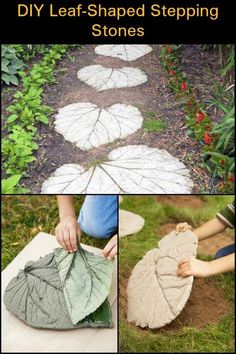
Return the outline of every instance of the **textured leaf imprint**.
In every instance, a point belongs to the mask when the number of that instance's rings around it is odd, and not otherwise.
[[[148,45],[97,45],[95,49],[96,54],[102,55],[105,56],[115,57],[121,59],[125,61],[132,61],[137,59],[151,52],[152,48]]]
[[[58,193],[62,194],[67,193],[87,194],[91,193],[98,194],[115,193],[113,194],[126,193],[149,194],[186,194],[190,193],[193,186],[192,181],[189,176],[189,171],[186,169],[184,164],[172,156],[167,151],[154,148],[150,148],[144,145],[129,145],[113,150],[108,157],[109,160],[87,169],[80,165],[72,164],[67,164],[60,167],[43,183],[41,193],[52,194]]]
[[[60,109],[58,114],[56,116],[55,123],[56,131],[64,136],[65,139],[74,143],[81,149],[86,150],[108,143],[112,142],[117,139],[121,139],[126,137],[141,128],[143,120],[142,116],[138,109],[130,105],[120,104],[115,104],[107,108],[100,108],[94,104],[86,102],[77,103],[71,104]]]
[[[135,325],[143,327],[158,328],[167,324],[173,320],[183,309],[188,299],[192,289],[193,277],[191,276],[184,278],[176,276],[179,261],[192,256],[196,256],[197,238],[191,231],[184,232],[177,235],[174,231],[162,239],[158,245],[160,247],[148,251],[141,261],[135,266],[129,279],[127,290],[128,302],[127,321],[136,323]]]
[[[111,327],[112,325],[110,305],[106,297],[108,295],[111,282],[112,263],[110,260],[107,267],[103,264],[100,268],[97,255],[93,261],[93,254],[80,249],[81,250],[73,255],[73,262],[67,252],[60,249],[55,249],[56,257],[54,253],[49,254],[35,262],[28,262],[23,270],[20,270],[17,276],[12,279],[8,285],[4,294],[4,302],[7,309],[29,325],[40,328],[59,329],[69,329],[87,327]],[[92,289],[93,285],[97,286],[95,280],[91,288],[91,277],[87,274],[93,271],[96,276],[100,276],[105,283],[104,287],[100,286],[98,290]],[[82,260],[80,263],[81,269],[77,268],[78,263],[74,260],[81,257],[89,258],[86,270]],[[86,303],[82,298],[88,291],[82,287],[88,285],[89,293],[91,292],[90,302]],[[83,295],[77,293],[73,286],[74,281],[81,285]],[[67,309],[67,300],[64,295],[65,287],[71,306]],[[60,267],[65,265],[65,269],[59,274],[57,261],[60,261]],[[78,321],[75,321],[77,310],[79,314]],[[102,295],[97,295],[101,288]],[[90,305],[93,300],[94,306]],[[102,273],[103,277],[99,274]]]
[[[147,76],[144,72],[137,68],[128,67],[124,67],[119,69],[106,68],[101,65],[90,65],[85,67],[78,71],[77,75],[79,79],[94,88],[98,91],[103,91],[109,89],[129,87],[137,86],[146,82],[147,80]]]

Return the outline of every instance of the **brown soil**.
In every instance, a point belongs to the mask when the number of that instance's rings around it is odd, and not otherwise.
[[[32,193],[39,193],[43,182],[60,166],[67,163],[76,163],[86,165],[95,160],[106,158],[110,151],[118,147],[131,144],[142,144],[167,150],[170,154],[184,162],[190,173],[195,185],[193,193],[210,192],[210,175],[200,167],[201,158],[199,153],[200,147],[197,142],[188,137],[185,122],[185,118],[180,104],[167,86],[166,77],[159,58],[160,50],[160,45],[153,45],[153,51],[147,55],[131,63],[125,62],[116,58],[103,57],[95,54],[94,45],[84,45],[83,48],[74,52],[75,59],[73,62],[67,57],[59,62],[57,77],[58,85],[48,85],[45,91],[44,98],[44,103],[50,105],[56,113],[58,109],[66,105],[80,101],[89,101],[102,107],[107,106],[120,102],[137,106],[143,115],[144,119],[148,119],[148,112],[155,112],[156,117],[164,121],[167,126],[164,130],[155,132],[146,132],[142,129],[122,140],[118,140],[110,144],[95,148],[88,151],[83,151],[69,142],[64,140],[62,136],[56,133],[54,129],[54,116],[51,117],[50,124],[46,126],[42,124],[38,124],[39,149],[36,153],[37,160],[31,164],[28,177],[22,180],[23,184],[30,189]],[[108,67],[117,67],[132,66],[137,67],[145,71],[148,77],[148,82],[137,87],[116,89],[99,92],[77,79],[77,71],[85,66],[93,64],[102,64]],[[206,80],[205,85],[209,85]]]
[[[178,330],[184,326],[202,328],[209,324],[218,323],[221,319],[221,318],[229,313],[231,309],[230,305],[224,297],[223,292],[219,289],[216,286],[212,281],[200,278],[194,280],[191,294],[185,307],[181,313],[169,324],[160,329],[151,331],[154,332]],[[119,300],[119,309],[121,317],[126,318],[127,316],[127,297],[126,295],[127,279],[120,279]],[[143,331],[147,330],[136,326],[137,330]],[[134,326],[133,324],[129,323],[129,326]]]
[[[165,224],[160,226],[158,230],[158,237],[163,237],[174,230],[175,230],[176,226],[176,223],[167,223]]]
[[[215,253],[221,248],[229,245],[233,243],[233,234],[232,230],[227,230],[226,232],[220,233],[212,237],[205,240],[200,241],[198,247],[198,253],[206,255],[210,255],[214,256]]]
[[[157,196],[156,199],[158,203],[171,205],[172,206],[194,208],[199,208],[203,206],[204,202],[201,196],[184,196],[177,195],[179,196],[168,195],[164,195],[166,196]]]
[[[215,252],[221,248],[233,243],[233,231],[231,230],[227,230],[224,232],[220,233],[205,240],[203,240],[199,242],[197,252],[206,256],[210,255],[214,257]],[[159,237],[163,237],[174,230],[175,230],[176,224],[177,223],[167,223],[163,225],[158,229],[158,235]]]

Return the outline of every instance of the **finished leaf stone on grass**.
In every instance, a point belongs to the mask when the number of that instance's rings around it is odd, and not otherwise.
[[[88,327],[112,327],[111,310],[107,297],[109,293],[112,279],[113,266],[113,262],[102,257],[89,252],[80,247],[76,253],[70,253],[60,248],[56,248],[54,252],[42,257],[36,262],[28,262],[23,270],[20,270],[17,276],[12,279],[8,285],[4,294],[4,302],[7,309],[29,325],[39,328],[58,329],[68,329]]]
[[[158,244],[158,248],[153,249],[147,252],[143,259],[137,263],[132,272],[128,282],[127,291],[128,302],[127,315],[128,322],[133,322],[136,326],[153,328],[159,328],[164,326],[174,320],[183,309],[190,295],[193,281],[193,275],[185,278],[177,276],[178,264],[180,260],[196,256],[197,242],[197,238],[195,234],[190,231],[183,232],[176,235],[175,230],[162,239]]]
[[[148,147],[144,145],[131,145],[114,149],[108,156],[108,160],[87,168],[77,164],[66,164],[60,167],[42,184],[41,194],[65,194],[69,193],[84,194],[94,193],[95,194],[105,194],[109,193],[114,194],[124,193],[149,194],[190,194],[193,186],[192,180],[190,178],[189,173],[184,164],[172,156],[166,151]]]

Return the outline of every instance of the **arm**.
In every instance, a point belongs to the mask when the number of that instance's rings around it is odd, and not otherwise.
[[[73,201],[73,196],[57,196],[57,200],[59,212],[60,221],[55,230],[57,240],[64,249],[71,252],[77,251],[77,234],[80,238],[80,230],[77,221]]]
[[[182,260],[179,264],[177,274],[179,276],[186,277],[192,275],[196,277],[207,277],[209,276],[227,272],[232,271],[234,270],[235,266],[235,254],[233,253],[224,257],[208,262],[202,261],[195,258],[191,258],[190,260]]]
[[[225,230],[227,226],[221,221],[217,218],[214,218],[208,221],[198,228],[194,230],[194,232],[197,236],[199,241],[207,238],[217,234]]]
[[[212,219],[208,221],[201,226],[194,230],[193,231],[196,235],[197,236],[199,241],[205,239],[214,235],[225,230],[227,226],[219,219],[215,217],[215,218]],[[183,232],[193,228],[189,224],[185,223],[181,223],[176,226],[176,232]]]

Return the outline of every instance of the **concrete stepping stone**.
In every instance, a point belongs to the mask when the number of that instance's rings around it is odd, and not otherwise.
[[[128,322],[133,322],[136,326],[153,328],[160,328],[174,320],[183,309],[190,295],[193,281],[193,276],[183,278],[176,275],[179,261],[196,255],[197,243],[197,237],[190,231],[184,232],[177,235],[174,231],[163,238],[158,244],[159,248],[152,249],[146,253],[142,260],[137,263],[133,270],[128,282],[127,291],[128,306],[127,311],[127,318]]]
[[[108,328],[100,329],[90,328],[67,330],[59,330],[37,329],[29,326],[7,311],[2,301],[2,352],[14,352],[19,353],[27,352],[31,353],[42,352],[76,352],[74,353],[83,352],[117,352],[117,265],[115,259],[115,266],[112,281],[111,291],[108,297],[112,310],[112,315],[114,328]],[[54,248],[59,247],[55,237],[46,233],[40,232],[17,256],[2,272],[2,297],[7,285],[12,278],[16,276],[19,270],[23,268],[26,263],[31,260],[36,261],[39,257],[50,253]],[[101,250],[97,248],[81,244],[83,248],[96,254],[100,254]]]
[[[123,193],[132,194],[186,194],[190,193],[193,186],[193,182],[190,178],[189,173],[184,164],[172,156],[166,151],[148,147],[144,145],[131,145],[118,148],[112,151],[108,156],[108,160],[94,166],[87,168],[77,164],[66,164],[60,167],[42,184],[41,194],[53,194],[57,193],[62,194],[72,193],[83,194],[87,194],[91,193],[98,194],[104,194],[108,193],[115,194]]]
[[[77,75],[79,79],[94,88],[98,91],[102,91],[110,89],[120,88],[131,87],[137,86],[147,82],[147,75],[141,70],[137,68],[127,67],[120,68],[115,69],[103,67],[102,65],[90,65],[85,67],[78,71]]]
[[[81,102],[68,105],[60,109],[55,118],[55,128],[57,132],[63,135],[65,139],[75,144],[83,150],[87,150],[108,143],[112,142],[117,139],[121,139],[126,137],[141,128],[143,120],[142,115],[136,107],[129,105],[118,103],[106,108],[101,108],[89,102]]]
[[[139,232],[143,227],[145,222],[144,218],[139,215],[132,212],[120,209],[119,210],[119,237],[123,237],[125,236],[134,234]]]
[[[133,61],[151,52],[153,48],[148,45],[99,45],[95,47],[95,50],[96,54],[106,56],[115,57],[121,59],[125,61]]]

